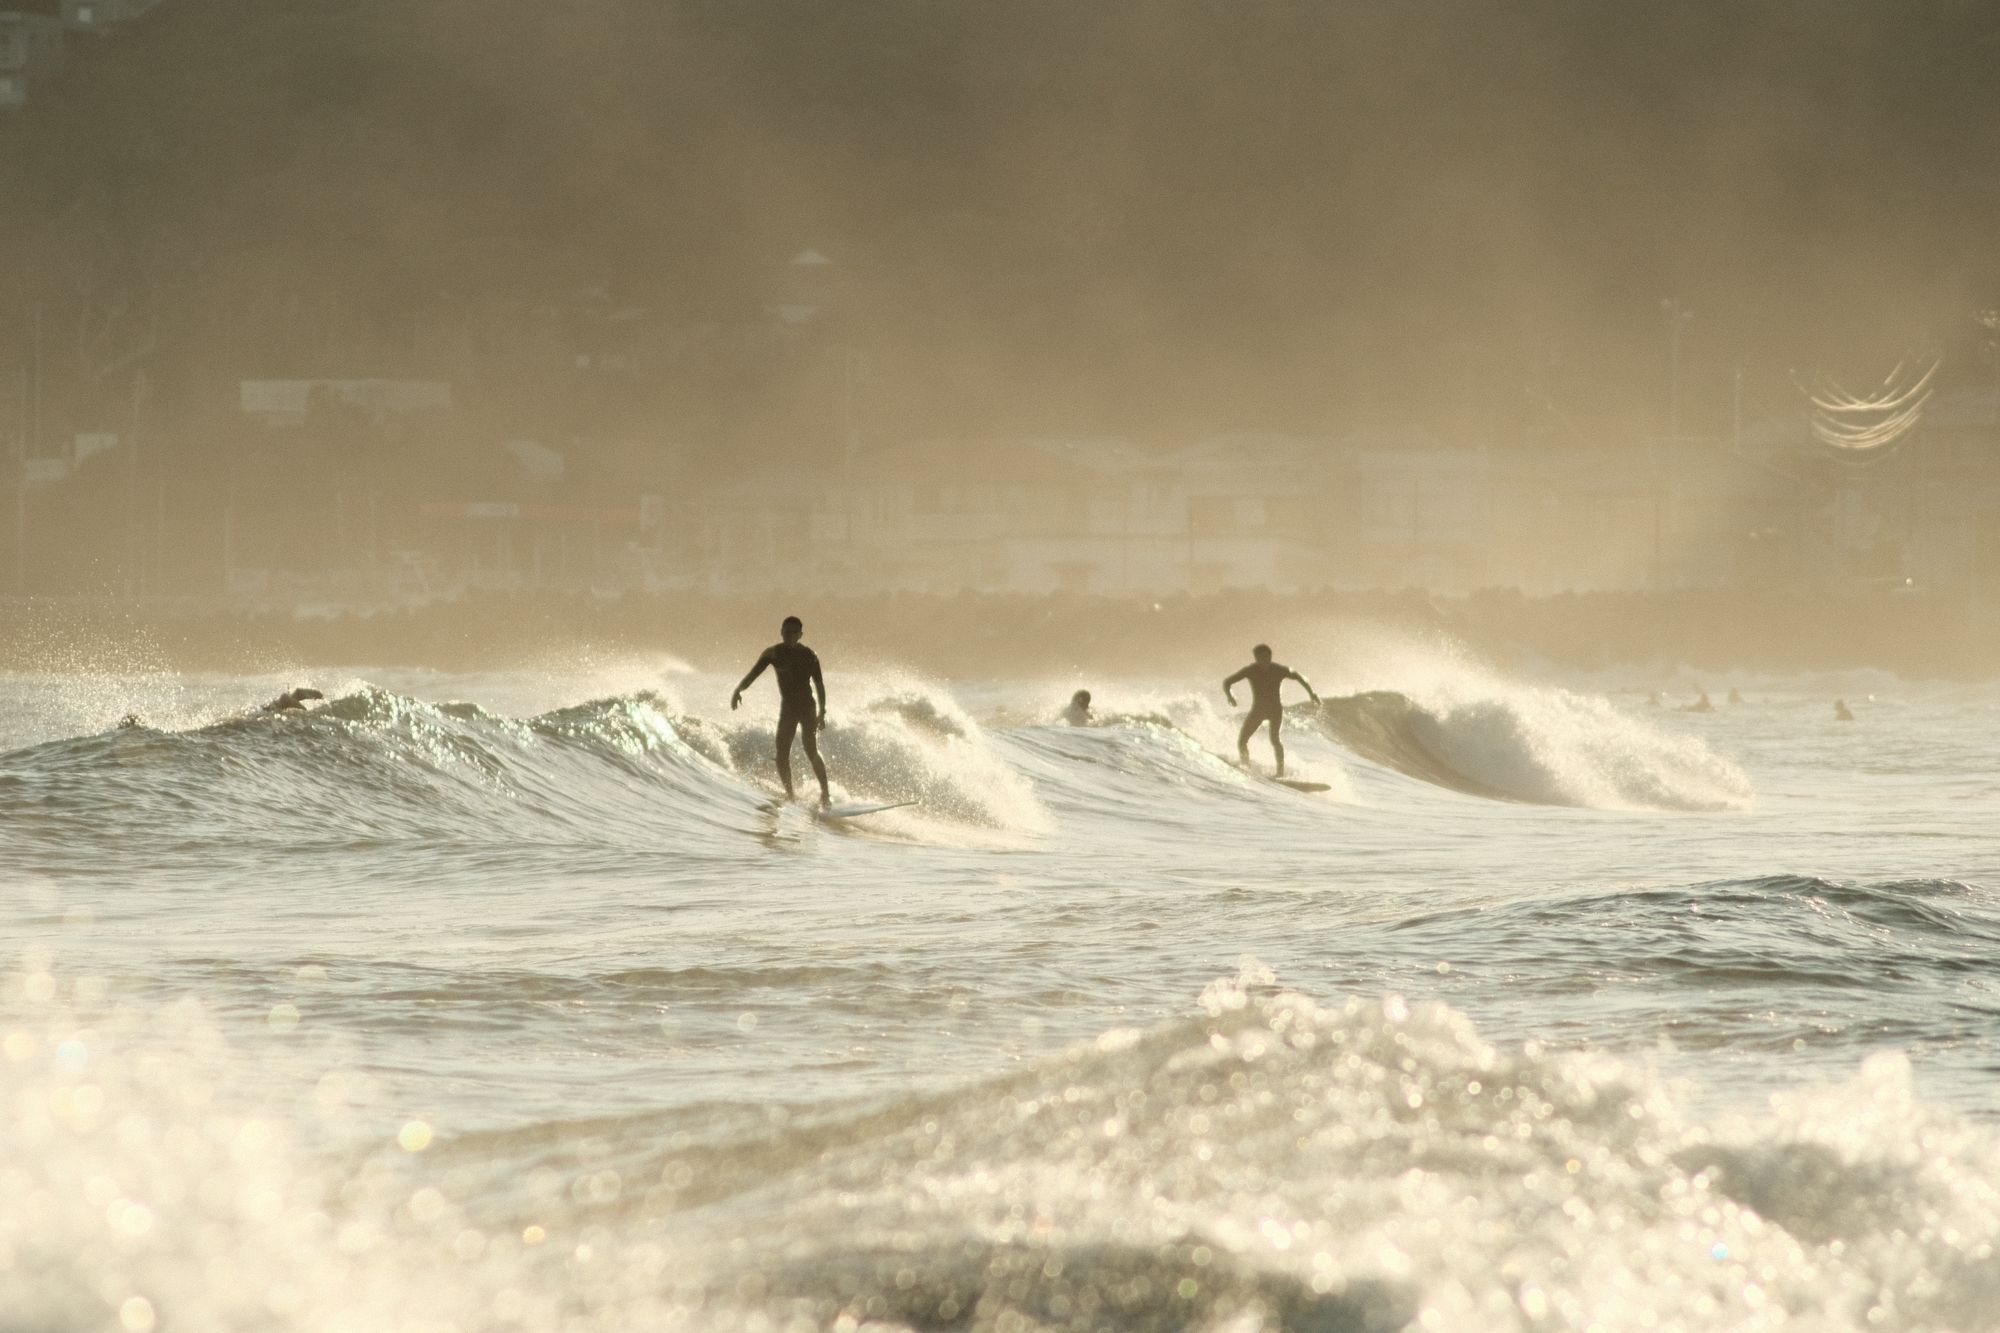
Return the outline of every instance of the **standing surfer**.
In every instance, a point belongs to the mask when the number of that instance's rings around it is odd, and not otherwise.
[[[1249,741],[1259,727],[1268,723],[1278,776],[1283,777],[1285,770],[1284,752],[1280,736],[1283,715],[1281,697],[1282,685],[1287,680],[1294,680],[1301,684],[1315,703],[1319,702],[1319,697],[1304,677],[1292,669],[1272,661],[1272,650],[1268,645],[1258,644],[1253,649],[1254,662],[1231,675],[1223,682],[1226,700],[1234,706],[1233,685],[1247,680],[1252,694],[1250,710],[1239,733],[1239,756],[1244,767],[1249,767]]]
[[[740,707],[742,695],[768,667],[774,671],[782,699],[776,734],[776,764],[788,798],[794,795],[790,756],[795,731],[802,732],[805,749],[821,789],[822,805],[830,804],[827,772],[817,748],[816,732],[825,725],[826,694],[818,655],[801,643],[803,625],[797,616],[788,616],[781,625],[782,642],[767,648],[736,688],[731,700],[732,711]]]

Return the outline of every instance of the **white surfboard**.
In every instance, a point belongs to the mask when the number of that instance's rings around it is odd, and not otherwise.
[[[842,803],[824,807],[814,806],[811,811],[818,818],[829,820],[855,818],[914,805],[915,801],[901,801],[890,803]]]
[[[1227,760],[1232,766],[1253,776],[1298,791],[1308,793],[1319,793],[1331,790],[1330,784],[1307,780],[1302,780],[1259,772],[1255,767],[1246,767],[1238,760]]]

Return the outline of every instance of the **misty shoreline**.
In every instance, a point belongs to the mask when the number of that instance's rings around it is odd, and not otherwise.
[[[200,599],[0,598],[0,669],[25,672],[254,671],[337,664],[453,670],[562,669],[584,663],[663,654],[705,670],[734,671],[775,635],[778,618],[793,612],[806,618],[808,639],[841,668],[903,668],[951,678],[1058,676],[1095,672],[1151,676],[1217,671],[1261,639],[1273,640],[1304,669],[1324,669],[1353,642],[1400,638],[1475,655],[1520,671],[1632,669],[1640,682],[1677,669],[1763,671],[1881,669],[1911,678],[1989,678],[2000,658],[2000,626],[1970,623],[1963,609],[1907,595],[1819,598],[1706,591],[1568,594],[1536,598],[1501,590],[1447,597],[1413,592],[1278,594],[1256,591],[1148,599],[1085,596],[868,594],[845,598],[745,599],[676,594],[479,594],[409,609],[283,613]]]

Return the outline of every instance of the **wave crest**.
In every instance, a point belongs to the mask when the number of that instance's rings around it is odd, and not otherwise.
[[[1362,757],[1419,780],[1471,795],[1532,803],[1613,809],[1716,810],[1744,808],[1754,795],[1742,770],[1695,737],[1670,735],[1622,713],[1605,700],[1558,689],[1517,689],[1424,705],[1401,693],[1380,691],[1324,700],[1313,713],[1322,728]]]

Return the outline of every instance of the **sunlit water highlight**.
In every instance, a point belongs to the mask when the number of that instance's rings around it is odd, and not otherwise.
[[[2000,1328],[2000,994],[1994,836],[2000,779],[1986,752],[2000,691],[1856,678],[1743,682],[1748,703],[1702,716],[1655,708],[1614,681],[1540,685],[1422,656],[1320,685],[1330,704],[1290,718],[1292,768],[1332,789],[1305,796],[1233,767],[1233,722],[1205,692],[1093,681],[1103,726],[1050,724],[1075,682],[961,684],[836,676],[827,754],[841,796],[916,804],[844,826],[772,800],[768,698],[728,711],[728,682],[648,663],[587,676],[313,672],[295,677],[9,677],[0,696],[0,922],[12,943],[0,1011],[0,1329],[997,1329]],[[309,717],[252,716],[246,706],[310,677],[333,698]],[[1860,720],[1831,722],[1837,692]]]

